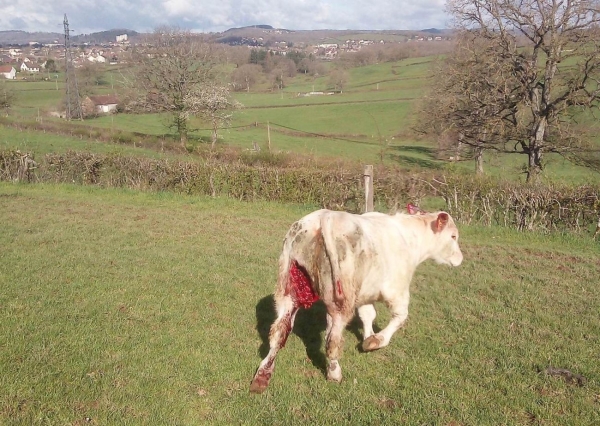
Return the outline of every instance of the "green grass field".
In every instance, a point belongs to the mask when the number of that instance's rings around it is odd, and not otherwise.
[[[419,103],[431,82],[430,67],[436,57],[418,57],[395,62],[352,68],[348,70],[349,79],[342,93],[332,95],[298,96],[311,91],[327,91],[331,89],[328,74],[314,78],[301,74],[287,81],[282,92],[268,90],[265,82],[257,85],[253,91],[236,93],[235,96],[245,107],[235,113],[231,126],[220,131],[220,143],[248,150],[256,143],[266,150],[269,139],[272,150],[324,157],[344,158],[348,160],[375,164],[381,161],[409,169],[420,167],[440,169],[448,167],[473,171],[475,167],[472,161],[462,161],[458,164],[452,164],[435,157],[436,141],[420,138],[413,130]],[[64,88],[61,74],[58,81],[23,81],[9,82],[18,94],[18,99],[11,112],[14,120],[63,121],[46,115],[51,111],[58,109]],[[85,120],[83,126],[175,138],[168,114],[118,114]],[[556,155],[545,155],[545,171],[543,175],[547,180],[560,180],[578,184],[597,181],[599,177],[597,173],[571,163]],[[484,155],[484,167],[486,174],[512,179],[524,179],[523,170],[526,160],[524,155],[502,155],[489,152]],[[210,140],[210,125],[194,117],[191,121],[190,147]],[[103,85],[96,88],[99,93],[119,92],[119,70],[107,67]],[[26,148],[30,133],[18,138],[10,131],[0,127],[0,142],[14,146],[14,141],[24,140]],[[594,143],[600,143],[597,134],[598,123],[593,117],[583,118]],[[51,145],[62,145],[57,141]]]
[[[19,149],[24,152],[28,152],[32,153],[36,156],[41,156],[50,153],[63,153],[70,150],[79,151],[84,151],[98,153],[118,153],[126,155],[139,156],[148,156],[153,158],[157,158],[163,156],[158,151],[151,150],[118,144],[113,144],[75,137],[39,132],[32,130],[20,130],[9,127],[0,127],[0,150],[5,149]]]
[[[360,324],[352,323],[345,332],[345,350],[341,362],[345,379],[339,386],[325,381],[323,348],[324,310],[320,304],[298,314],[293,334],[279,357],[271,387],[261,396],[248,394],[248,385],[265,350],[266,334],[273,317],[272,295],[281,240],[291,223],[315,207],[261,203],[82,187],[0,183],[0,246],[0,425],[141,425],[254,424],[563,425],[600,425],[600,311],[598,241],[574,235],[519,233],[497,228],[461,227],[461,245],[466,261],[454,269],[429,263],[422,264],[413,281],[408,327],[396,334],[389,347],[373,353],[359,352]],[[581,386],[543,372],[549,366],[566,369],[585,378]],[[376,323],[381,328],[389,317],[382,305]]]

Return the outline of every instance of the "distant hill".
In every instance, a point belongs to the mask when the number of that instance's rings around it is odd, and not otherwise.
[[[256,25],[237,28],[231,28],[215,35],[215,42],[236,45],[263,46],[276,41],[290,42],[297,46],[302,45],[324,43],[338,43],[342,40],[351,39],[361,39],[395,41],[404,41],[412,36],[419,35],[424,36],[428,34],[443,35],[450,35],[452,30],[434,28],[419,30],[331,30],[294,30],[273,28],[269,25]]]
[[[71,37],[71,41],[75,43],[100,43],[115,42],[117,36],[126,34],[130,38],[135,38],[141,34],[133,30],[123,29],[112,29],[105,31],[88,34],[84,34]]]
[[[229,29],[232,30],[251,29],[253,28],[260,29],[265,29],[270,30],[275,29],[270,25],[251,25],[253,26],[249,26],[234,28]]]
[[[52,43],[59,43],[64,42],[64,35],[59,33],[41,32],[32,32],[32,33],[16,30],[12,30],[8,31],[0,31],[0,45],[26,45],[34,42],[47,44]]]
[[[297,44],[310,44],[326,42],[337,42],[341,39],[352,38],[364,38],[373,39],[379,36],[386,39],[401,40],[416,34],[450,34],[453,30],[432,28],[414,31],[409,30],[298,30],[280,29],[264,24],[233,28],[212,35],[217,42],[231,44],[262,45],[277,41],[285,41]],[[16,30],[0,31],[0,45],[25,45],[36,42],[45,44],[56,43],[64,43],[64,34],[57,32],[28,32]],[[71,35],[71,42],[75,44],[89,43],[94,44],[100,44],[117,41],[115,36],[127,34],[129,41],[134,43],[145,34],[133,30],[123,29],[113,29],[89,34]]]
[[[424,29],[420,31],[422,32],[436,34],[448,34],[453,32],[453,30],[449,29],[444,29],[431,28],[427,29]]]
[[[435,28],[432,28],[428,29],[424,29],[420,31],[423,32],[438,34],[442,33],[442,30],[440,30]]]
[[[41,43],[45,44],[58,43],[64,43],[64,33],[50,32],[28,32],[16,30],[0,31],[0,45],[26,45],[32,43]],[[113,30],[104,31],[90,34],[72,35],[70,40],[74,43],[101,43],[114,42],[117,35],[127,34],[129,38],[134,38],[140,35],[138,32],[126,29],[111,29]]]

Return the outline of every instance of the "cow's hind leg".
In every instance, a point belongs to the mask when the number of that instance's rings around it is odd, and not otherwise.
[[[336,382],[341,382],[342,378],[342,371],[339,362],[341,355],[343,343],[343,332],[346,326],[352,317],[338,312],[337,312],[332,315],[328,314],[328,330],[326,344],[327,357],[329,360],[329,364],[327,372],[327,379]]]
[[[269,340],[270,349],[268,354],[261,362],[250,386],[250,392],[257,393],[261,393],[267,388],[274,370],[275,357],[280,349],[284,347],[288,337],[293,327],[294,319],[299,308],[291,296],[284,296],[283,300],[277,304],[278,316],[270,329]]]

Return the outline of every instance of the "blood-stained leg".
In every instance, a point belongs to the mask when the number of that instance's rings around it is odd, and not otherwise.
[[[300,307],[307,309],[320,298],[314,290],[311,281],[304,269],[296,261],[292,261],[289,270],[281,273],[275,295],[277,318],[271,327],[269,337],[270,350],[267,356],[262,360],[250,386],[250,391],[254,393],[261,393],[267,388],[274,369],[275,358],[279,350],[283,348],[293,327],[295,317]]]
[[[294,319],[299,308],[296,304],[291,296],[285,296],[281,303],[278,303],[278,316],[271,327],[269,335],[269,341],[270,349],[268,354],[261,362],[250,386],[250,392],[257,393],[261,393],[267,388],[274,370],[275,358],[279,350],[283,348],[293,327]]]

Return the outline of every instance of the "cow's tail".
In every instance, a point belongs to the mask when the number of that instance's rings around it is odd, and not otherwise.
[[[286,237],[284,241],[282,250],[279,258],[278,265],[277,283],[275,291],[275,301],[280,300],[287,291],[287,288],[289,280],[289,270],[291,262],[290,243],[289,238]]]
[[[288,285],[290,272],[291,260],[291,242],[288,237],[284,241],[283,248],[281,254],[279,258],[278,268],[278,278],[276,291],[283,293]]]
[[[297,238],[299,232],[290,230],[287,235],[284,241],[282,252],[279,259],[279,264],[278,279],[275,296],[275,301],[278,304],[287,298],[292,300],[295,305],[305,308],[310,307],[315,301],[319,299],[318,272],[315,264],[314,253],[319,251],[319,246],[318,238],[307,236],[303,238]],[[320,237],[320,231],[317,231],[318,237]]]
[[[342,280],[342,274],[340,262],[340,253],[336,244],[335,237],[336,233],[334,219],[331,215],[326,215],[321,218],[321,226],[322,236],[324,244],[323,244],[331,275],[331,288],[333,299],[337,302],[342,302],[345,296],[344,286],[349,284]]]

